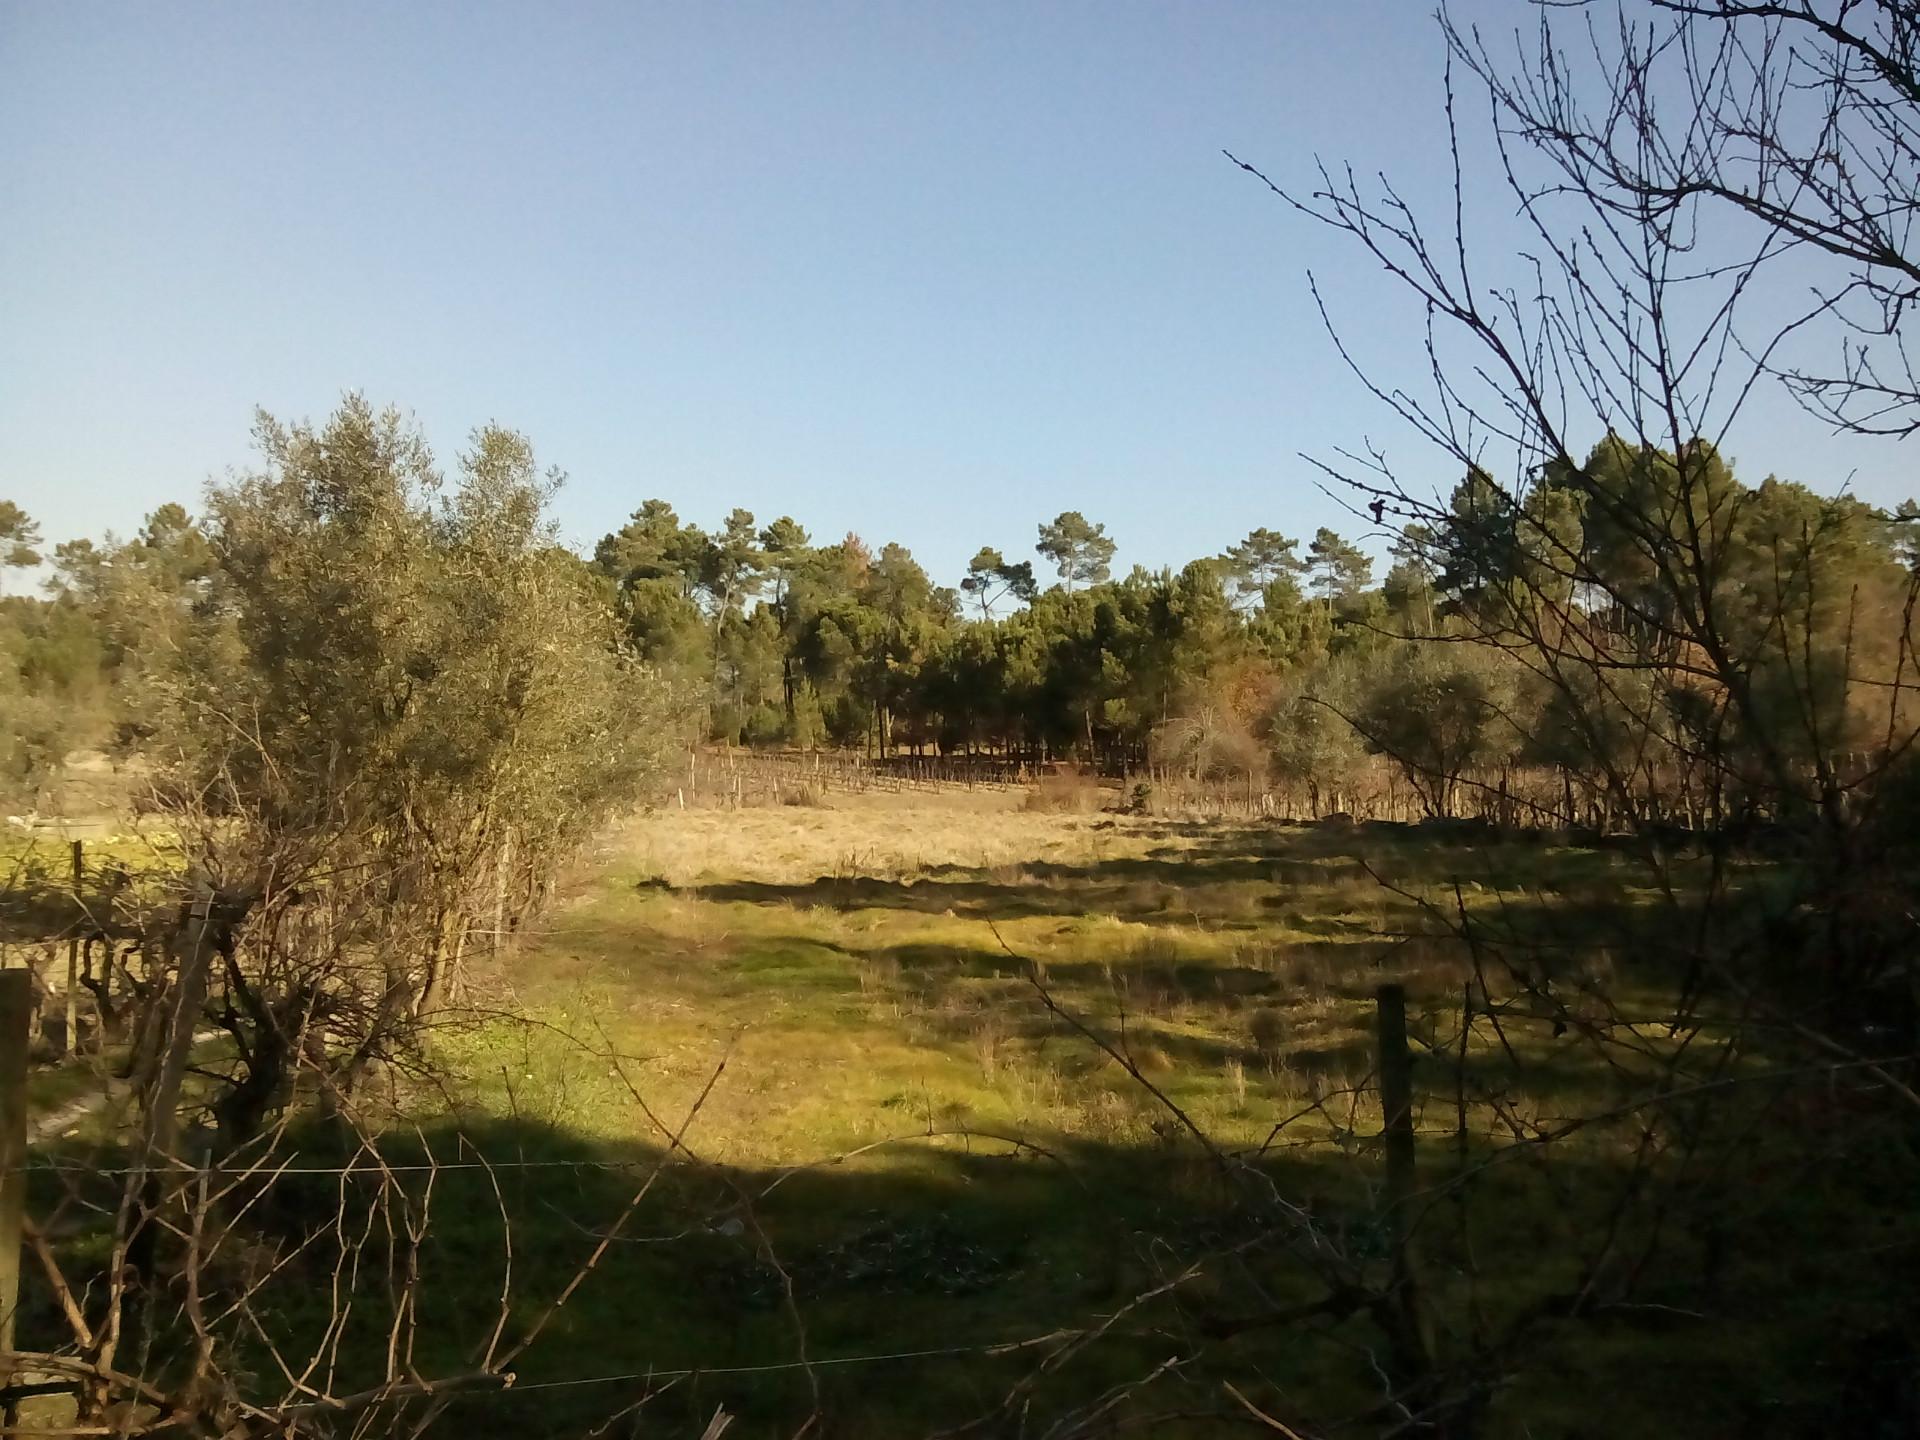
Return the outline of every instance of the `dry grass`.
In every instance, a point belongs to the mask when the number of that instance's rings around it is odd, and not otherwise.
[[[1278,1107],[1311,1087],[1335,1088],[1367,1074],[1373,986],[1400,979],[1434,1015],[1454,1014],[1468,967],[1453,941],[1426,937],[1421,888],[1453,905],[1454,886],[1411,875],[1399,895],[1376,878],[1424,852],[1356,828],[1201,823],[1034,808],[1018,793],[950,791],[938,794],[837,796],[827,806],[665,811],[638,818],[605,840],[548,933],[499,977],[507,1005],[526,1008],[561,1032],[634,1056],[655,1107],[690,1097],[721,1053],[732,1053],[731,1074],[702,1117],[710,1151],[745,1163],[783,1163],[867,1142],[899,1123],[888,1097],[912,1092],[922,1113],[950,1113],[1048,1138],[1074,1135],[1092,1107],[1101,1134],[1114,1131],[1110,1102],[1073,1091],[1131,1084],[1114,1063],[1047,1014],[1029,964],[1061,1006],[1124,1043],[1135,1063],[1230,1144],[1257,1142]],[[513,1096],[515,1107],[573,1112],[608,1133],[643,1123],[621,1081],[555,1039]]]
[[[608,867],[634,865],[681,886],[712,877],[785,884],[832,873],[900,879],[946,866],[981,869],[1039,860],[1066,863],[1103,859],[1115,852],[1111,822],[1024,810],[1019,796],[1004,791],[950,791],[928,794],[834,794],[829,801],[802,807],[769,807],[734,810],[666,810],[632,820],[608,834],[582,868],[582,877],[599,877]]]
[[[1030,786],[1024,795],[1023,808],[1028,811],[1046,813],[1090,813],[1102,809],[1108,801],[1107,793],[1095,777],[1077,769],[1066,769],[1043,777]]]
[[[769,1222],[784,1247],[805,1247],[863,1226],[946,1223],[1002,1237],[1022,1266],[965,1300],[872,1294],[811,1301],[806,1323],[822,1354],[886,1349],[908,1331],[999,1338],[1115,1313],[1177,1252],[1226,1209],[1220,1176],[1146,1085],[1050,1011],[1047,997],[1094,1031],[1222,1148],[1269,1157],[1312,1203],[1363,1213],[1374,1192],[1381,1115],[1373,1081],[1373,991],[1383,979],[1407,984],[1414,1034],[1451,1046],[1468,966],[1456,943],[1433,937],[1435,913],[1498,920],[1532,905],[1543,922],[1565,905],[1630,909],[1612,857],[1441,847],[1411,831],[1171,820],[1030,808],[1018,794],[832,797],[830,805],[666,812],[634,820],[583,867],[547,930],[493,977],[501,1009],[531,1015],[448,1038],[461,1118],[512,1116],[603,1148],[660,1143],[649,1115],[680,1116],[725,1057],[728,1063],[689,1140],[696,1153],[747,1178],[804,1166]],[[742,1335],[740,1306],[666,1251],[636,1245],[632,1266],[662,1265],[676,1302],[653,1320],[611,1300],[601,1368],[632,1368],[631,1356],[748,1366],[790,1358],[785,1332]],[[1498,1066],[1510,1046],[1532,1067],[1504,1102],[1542,1120],[1605,1101],[1614,1078],[1578,1069],[1544,1017],[1515,1011],[1474,1035],[1467,1060]],[[1527,1297],[1565,1278],[1531,1263],[1524,1248],[1576,1223],[1565,1195],[1535,1193],[1517,1166],[1479,1241],[1477,1284]],[[967,1413],[982,1391],[978,1361],[847,1396],[841,1414],[871,1418],[847,1435],[925,1434]],[[1360,1352],[1294,1338],[1264,1359],[1308,1395]],[[1454,1164],[1452,1095],[1425,1096],[1416,1121],[1430,1153]],[[1138,1374],[1126,1352],[1062,1381],[1096,1393]],[[1574,1140],[1598,1159],[1631,1150],[1632,1135],[1595,1130]],[[1495,1135],[1495,1115],[1475,1101],[1474,1133]],[[1443,1075],[1450,1051],[1423,1059],[1421,1076]],[[1576,918],[1587,951],[1598,951],[1584,912]]]

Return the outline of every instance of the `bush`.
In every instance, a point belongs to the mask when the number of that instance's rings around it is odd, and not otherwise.
[[[781,706],[763,702],[747,714],[741,731],[746,744],[757,746],[770,746],[785,742],[788,738],[788,725],[786,713]]]
[[[1048,812],[1092,813],[1100,809],[1101,789],[1096,778],[1076,768],[1068,768],[1042,777],[1029,787],[1023,806],[1027,811]]]

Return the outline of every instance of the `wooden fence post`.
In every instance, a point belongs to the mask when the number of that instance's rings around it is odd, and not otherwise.
[[[27,1116],[26,1080],[31,1018],[34,1010],[32,980],[28,969],[0,971],[0,1389],[13,1383],[14,1317],[17,1309],[26,1182]],[[11,1400],[0,1409],[0,1422],[10,1429],[16,1418]]]
[[[1412,1237],[1412,1211],[1417,1189],[1415,1141],[1412,1118],[1412,1059],[1407,1040],[1404,987],[1398,983],[1379,984],[1376,991],[1378,1064],[1386,1164],[1385,1219],[1392,1260],[1392,1295],[1388,1306],[1394,1318],[1392,1341],[1404,1385],[1424,1382],[1432,1371],[1432,1343],[1420,1300]]]
[[[1379,1071],[1387,1168],[1387,1199],[1396,1246],[1405,1232],[1404,1205],[1413,1195],[1415,1183],[1415,1155],[1412,1116],[1411,1056],[1407,1045],[1404,986],[1388,983],[1377,986],[1376,997]]]

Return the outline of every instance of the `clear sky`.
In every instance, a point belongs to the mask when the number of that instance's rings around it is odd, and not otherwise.
[[[1442,198],[1441,47],[1424,0],[1271,0],[1234,4],[1020,3],[432,4],[53,4],[0,0],[0,491],[41,517],[50,539],[134,528],[143,512],[247,461],[252,407],[317,418],[349,387],[413,411],[445,460],[487,419],[518,426],[570,477],[559,512],[568,539],[587,546],[650,495],[707,524],[735,505],[799,518],[817,537],[904,541],[947,584],[982,542],[1027,555],[1038,522],[1073,507],[1110,526],[1123,568],[1214,553],[1258,524],[1301,535],[1326,522],[1359,534],[1299,457],[1376,438],[1439,487],[1453,479],[1342,372],[1305,289],[1310,266],[1363,344],[1417,359],[1418,333],[1376,272],[1227,164],[1223,146],[1295,180],[1318,153],[1388,170],[1416,202]],[[1730,445],[1750,480],[1767,470],[1888,503],[1914,489],[1889,446],[1842,445],[1771,404]],[[1529,22],[1524,0],[1482,0],[1459,8],[1497,28]]]

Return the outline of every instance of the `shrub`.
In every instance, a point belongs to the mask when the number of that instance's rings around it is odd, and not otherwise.
[[[1076,768],[1068,768],[1043,776],[1028,789],[1023,808],[1029,811],[1049,812],[1091,813],[1100,809],[1101,791],[1097,778]]]
[[[1269,1068],[1276,1066],[1281,1058],[1285,1042],[1286,1025],[1283,1014],[1278,1009],[1262,1009],[1254,1012],[1249,1021],[1249,1035],[1254,1048]]]
[[[767,746],[788,741],[788,721],[784,709],[778,705],[762,703],[747,713],[741,732],[744,740],[748,745]]]

